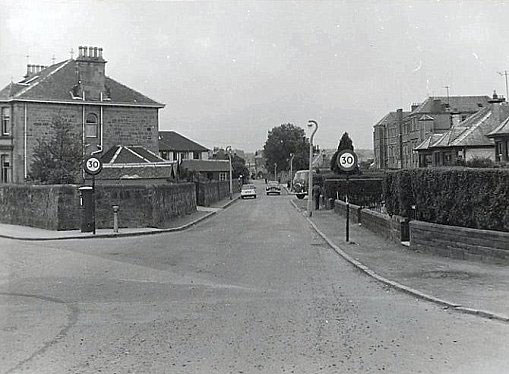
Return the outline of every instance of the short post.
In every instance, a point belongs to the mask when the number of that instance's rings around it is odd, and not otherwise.
[[[117,205],[113,205],[113,231],[116,233],[118,233],[119,229],[118,224],[118,216],[119,206]]]

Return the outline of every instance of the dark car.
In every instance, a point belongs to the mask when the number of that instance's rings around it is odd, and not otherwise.
[[[281,188],[278,182],[276,181],[268,181],[267,184],[266,189],[266,193],[267,195],[271,194],[275,194],[280,195],[281,193]]]

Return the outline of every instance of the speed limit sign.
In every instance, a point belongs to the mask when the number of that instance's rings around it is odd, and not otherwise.
[[[341,170],[346,172],[353,171],[357,165],[357,160],[358,160],[357,156],[354,151],[348,150],[342,150],[338,155],[336,160],[337,164],[340,169]]]
[[[102,169],[102,162],[97,158],[93,156],[89,156],[85,161],[84,165],[84,169],[86,173],[92,175],[96,175],[100,173]]]

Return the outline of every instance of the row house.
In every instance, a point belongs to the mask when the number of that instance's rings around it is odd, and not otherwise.
[[[416,148],[418,155],[418,167],[439,166],[449,166],[460,165],[475,158],[487,158],[495,160],[495,143],[490,137],[508,121],[509,115],[509,106],[504,99],[494,95],[488,105],[464,120],[454,124],[449,130],[441,134],[431,134],[420,144]],[[500,149],[503,157],[504,151]]]
[[[391,169],[419,167],[419,159],[416,149],[422,143],[432,134],[442,134],[449,130],[453,125],[467,118],[488,105],[489,96],[451,96],[449,97],[430,97],[420,104],[413,104],[409,113],[400,109],[387,115],[374,126],[374,132],[375,166],[384,169]]]
[[[158,154],[158,112],[164,105],[106,76],[106,61],[103,57],[103,48],[91,47],[79,47],[79,54],[76,60],[72,58],[49,66],[28,65],[26,74],[22,80],[16,83],[12,82],[0,91],[0,118],[1,128],[0,141],[1,183],[24,183],[28,176],[37,140],[51,137],[51,124],[57,117],[72,123],[74,132],[82,138],[83,156],[95,154],[99,157],[115,146],[120,145],[142,147],[154,154]]]

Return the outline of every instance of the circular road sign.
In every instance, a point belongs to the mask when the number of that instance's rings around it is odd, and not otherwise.
[[[89,156],[85,161],[84,168],[85,172],[91,175],[96,175],[100,173],[102,169],[102,162],[97,158],[93,156]]]
[[[346,172],[353,171],[357,165],[358,158],[357,157],[356,153],[350,150],[342,150],[338,155],[336,160],[337,164],[340,169],[341,170]]]

